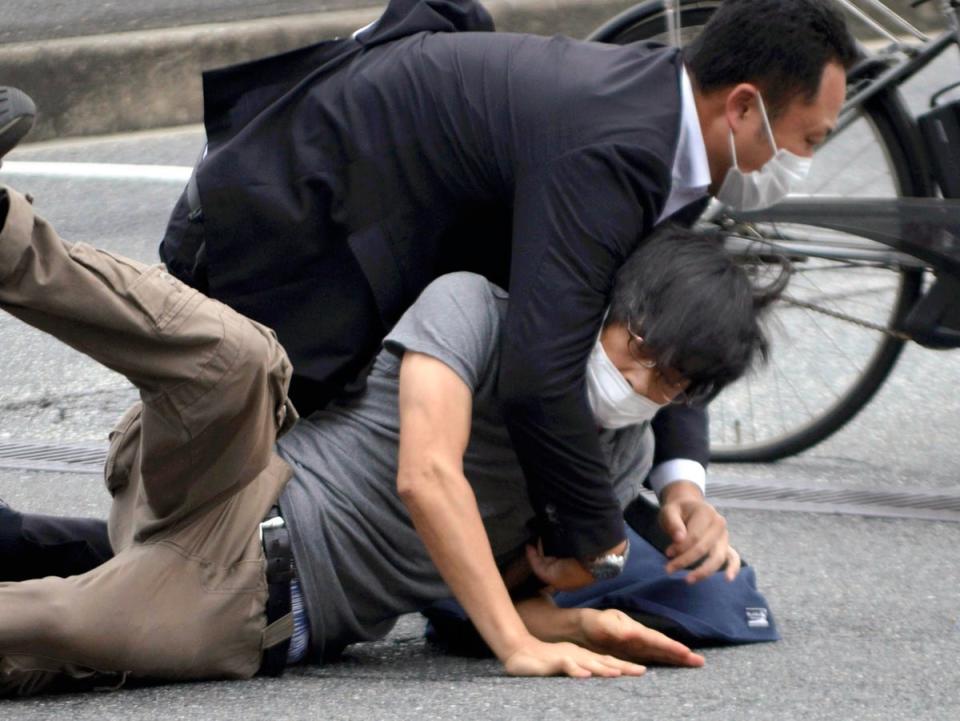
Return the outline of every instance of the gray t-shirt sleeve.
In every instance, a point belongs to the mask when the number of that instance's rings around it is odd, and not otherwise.
[[[442,276],[431,283],[402,317],[384,340],[384,348],[399,357],[408,351],[423,353],[439,360],[452,369],[474,394],[494,365],[499,331],[507,300],[507,293],[480,276],[472,273],[459,272]]]

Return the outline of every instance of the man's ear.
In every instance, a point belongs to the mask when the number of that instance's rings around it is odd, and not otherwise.
[[[751,114],[757,112],[757,97],[759,93],[758,89],[755,85],[748,83],[740,83],[732,88],[727,94],[724,108],[727,122],[736,134],[745,123],[749,123],[752,119]]]

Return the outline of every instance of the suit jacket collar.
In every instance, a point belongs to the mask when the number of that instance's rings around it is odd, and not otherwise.
[[[679,75],[681,102],[680,125],[677,146],[673,164],[671,189],[663,210],[658,220],[658,224],[687,206],[698,201],[707,195],[707,189],[711,182],[708,158],[701,129],[691,82],[685,68],[681,61]]]

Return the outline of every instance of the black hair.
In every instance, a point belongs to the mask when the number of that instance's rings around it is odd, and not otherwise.
[[[849,71],[860,55],[840,9],[832,0],[725,0],[711,17],[699,35],[684,51],[684,61],[699,91],[706,93],[744,82],[760,85],[770,115],[777,115],[798,95],[810,104],[818,93],[824,68],[830,62],[837,62]]]
[[[775,280],[763,287],[756,286],[747,273],[725,249],[723,233],[701,233],[676,226],[667,226],[641,243],[618,272],[605,325],[623,324],[643,339],[643,351],[657,363],[657,367],[672,370],[690,382],[686,395],[707,400],[744,374],[758,356],[766,361],[768,342],[760,322],[764,309],[779,297],[789,277],[789,269],[786,263]]]

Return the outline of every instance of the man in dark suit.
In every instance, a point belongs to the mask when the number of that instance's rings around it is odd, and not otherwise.
[[[712,193],[735,205],[758,207],[781,198],[836,122],[856,47],[830,0],[727,0],[696,44],[684,52],[639,44],[616,47],[567,39],[490,33],[492,22],[474,0],[391,0],[382,19],[354,36],[209,74],[204,79],[207,150],[172,218],[160,252],[173,274],[276,330],[294,364],[293,401],[306,414],[358,380],[385,334],[433,277],[452,270],[474,270],[509,288],[512,300],[503,336],[499,389],[509,430],[528,481],[543,543],[560,586],[587,584],[592,560],[624,551],[623,526],[587,402],[583,375],[617,269],[635,246],[667,217],[690,221]],[[687,481],[701,488],[707,449],[706,416],[702,408],[680,407],[658,414],[656,482]],[[729,554],[725,531],[679,511],[668,525],[677,567],[707,553],[704,575],[720,567]]]

